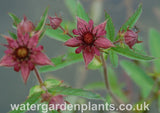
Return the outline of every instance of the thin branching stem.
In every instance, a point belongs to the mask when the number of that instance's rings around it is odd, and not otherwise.
[[[112,43],[115,44],[116,44],[122,41],[123,40],[118,39],[120,40],[118,40]]]
[[[37,68],[35,67],[34,69],[36,77],[42,89],[46,91],[47,92],[48,92],[46,88],[43,83],[43,81],[39,73]]]
[[[123,103],[118,97],[114,95],[110,88],[108,77],[107,69],[107,65],[103,55],[103,53],[101,53],[101,58],[103,66],[104,76],[105,83],[107,91],[112,98],[114,100],[117,105],[118,103],[118,105]]]
[[[65,31],[65,29],[61,26],[59,26],[60,29],[65,33],[67,34],[66,35],[70,36],[72,38],[74,37],[69,33]]]

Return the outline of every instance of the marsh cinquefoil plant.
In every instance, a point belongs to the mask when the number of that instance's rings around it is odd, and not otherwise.
[[[53,17],[47,15],[48,11],[48,7],[42,16],[40,21],[36,27],[30,20],[29,22],[26,17],[21,21],[18,17],[11,13],[9,13],[14,22],[13,27],[17,29],[17,35],[9,31],[10,37],[3,35],[3,37],[8,41],[8,45],[3,45],[8,48],[5,52],[6,55],[2,58],[0,62],[0,66],[14,67],[14,70],[17,71],[21,70],[22,76],[25,83],[26,83],[31,70],[34,70],[37,78],[40,84],[35,86],[30,89],[29,95],[24,104],[46,103],[53,106],[51,110],[47,112],[62,112],[63,110],[58,107],[57,109],[53,109],[57,103],[60,105],[65,102],[69,104],[65,97],[68,96],[77,96],[89,99],[101,100],[106,102],[106,99],[98,94],[92,92],[88,90],[80,89],[76,89],[68,86],[61,81],[54,79],[50,79],[43,81],[40,76],[40,73],[45,72],[54,71],[65,67],[74,63],[79,62],[84,60],[86,69],[103,69],[104,75],[104,82],[107,92],[107,97],[110,97],[111,101],[117,105],[121,104],[126,102],[125,98],[127,98],[120,87],[119,85],[118,92],[119,93],[115,94],[115,89],[112,89],[108,76],[108,70],[106,60],[110,57],[111,62],[114,66],[118,66],[118,54],[135,60],[139,60],[148,61],[156,58],[148,56],[139,53],[134,49],[135,44],[140,42],[142,42],[138,40],[138,33],[133,31],[132,29],[140,16],[142,11],[142,5],[139,5],[138,9],[135,12],[126,22],[120,29],[118,34],[115,36],[115,29],[113,24],[112,19],[109,14],[105,11],[105,21],[99,25],[95,26],[93,20],[89,18],[82,5],[78,2],[74,0],[66,0],[65,2],[73,5],[67,6],[74,8],[71,10],[76,12],[75,13],[71,12],[73,14],[73,18],[77,20],[77,24],[71,22],[67,30],[65,29],[66,23],[61,18],[57,16]],[[74,47],[79,47],[73,52],[70,51],[63,55],[49,59],[43,52],[43,46],[37,46],[38,42],[41,40],[44,35],[46,35],[52,38],[63,42],[65,46]],[[11,113],[22,113],[27,112],[26,109],[18,108],[18,110],[9,111]],[[50,22],[49,24],[46,24],[47,16]],[[43,66],[38,70],[36,67],[37,65]],[[116,94],[123,94],[123,98]],[[72,30],[73,34],[69,32]],[[65,59],[62,58],[66,55]],[[74,5],[77,7],[72,7]],[[77,29],[74,27],[77,26]],[[72,28],[73,23],[74,25]]]

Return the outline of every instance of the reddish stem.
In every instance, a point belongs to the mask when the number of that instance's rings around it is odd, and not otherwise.
[[[36,76],[38,81],[41,86],[42,89],[46,91],[47,91],[46,87],[44,86],[42,78],[41,78],[39,73],[36,67],[34,68],[35,74]]]
[[[34,69],[35,73],[40,85],[44,84],[43,83],[43,81],[42,80],[36,67]]]
[[[113,44],[116,44],[122,41],[120,40],[116,40],[118,41],[113,42]]]
[[[61,26],[58,27],[65,33],[66,32],[64,28]],[[72,38],[74,37],[69,33],[67,32],[66,34]]]
[[[117,104],[122,104],[123,102],[119,99],[118,98],[118,97],[114,95],[110,88],[108,77],[107,71],[107,67],[106,62],[104,58],[103,53],[101,53],[101,58],[103,66],[104,73],[104,77],[106,88],[109,94]]]

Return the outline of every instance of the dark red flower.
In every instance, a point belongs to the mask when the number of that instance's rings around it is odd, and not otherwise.
[[[83,57],[85,62],[86,68],[90,62],[91,62],[94,57],[94,55],[100,55],[100,48],[107,49],[114,46],[111,42],[111,41],[106,38],[105,39],[106,32],[105,28],[107,21],[104,22],[95,27],[94,27],[93,23],[94,24],[92,20],[88,21],[90,22],[88,23],[82,19],[78,17],[77,18],[77,29],[75,29],[73,30],[73,34],[77,36],[73,38],[72,38],[65,42],[65,45],[71,47],[78,47],[75,52],[78,54],[79,53],[82,51],[83,53]]]

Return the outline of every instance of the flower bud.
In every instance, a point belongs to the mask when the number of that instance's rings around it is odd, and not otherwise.
[[[33,23],[31,21],[27,20],[27,18],[25,15],[24,18],[18,25],[17,28],[18,32],[22,33],[23,34],[32,32],[34,29],[35,28]]]
[[[48,101],[51,99],[52,95],[48,93],[44,93],[43,95],[42,93],[42,98],[41,102]]]
[[[136,43],[140,43],[143,41],[138,41],[138,33],[133,31],[134,30],[130,30],[128,29],[124,34],[124,39],[126,44],[132,49],[132,48]]]
[[[53,29],[57,29],[60,25],[62,21],[62,19],[56,16],[57,17],[52,17],[48,16],[48,17],[50,21],[50,25]]]
[[[54,108],[55,110],[59,110],[64,109],[64,106],[60,106],[63,105],[65,103],[64,98],[62,95],[58,95],[56,96],[52,96],[49,102],[49,106]]]

